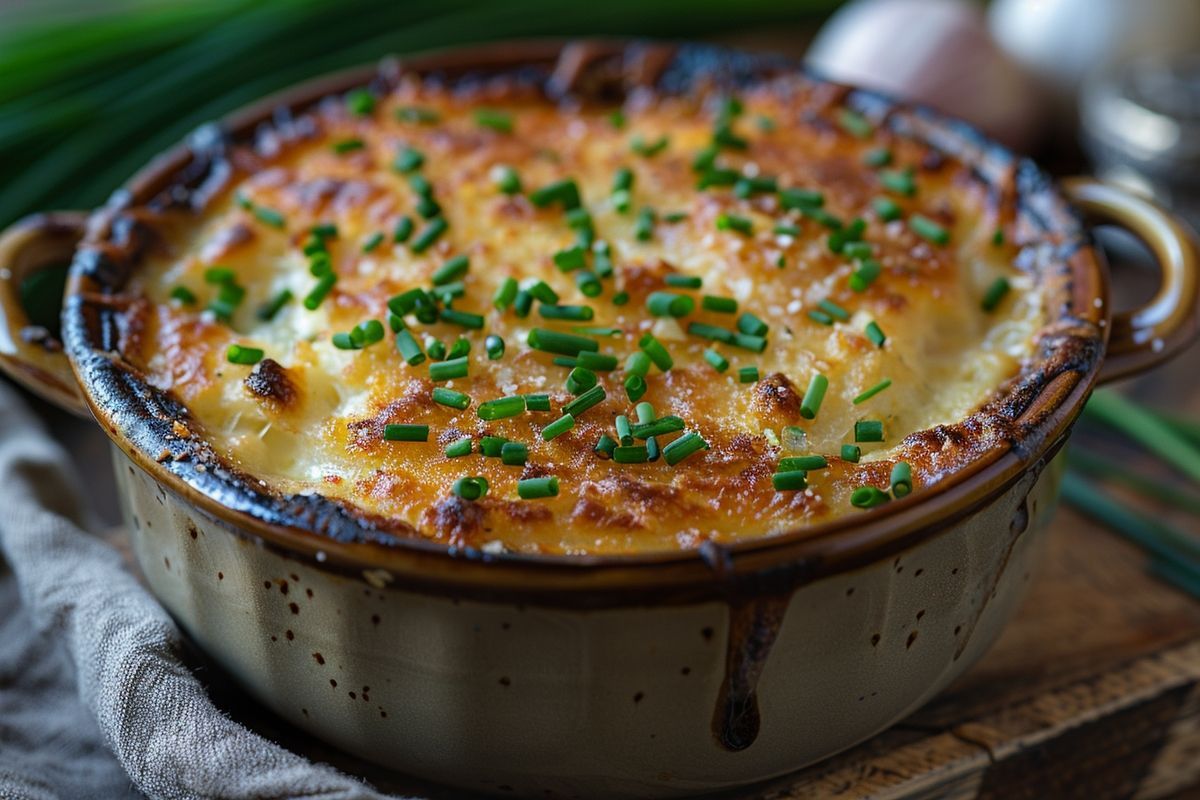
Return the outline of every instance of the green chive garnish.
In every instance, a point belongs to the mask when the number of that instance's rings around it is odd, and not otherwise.
[[[666,275],[663,282],[668,286],[676,288],[682,288],[697,289],[702,287],[703,279],[699,276],[684,275],[676,273]]]
[[[264,351],[258,348],[248,347],[236,344],[231,344],[227,350],[227,359],[230,363],[242,365],[250,365],[257,364],[264,356]]]
[[[626,464],[635,463],[646,463],[649,459],[649,451],[647,445],[622,445],[615,448],[613,455],[613,461],[617,463],[622,463]]]
[[[432,124],[440,121],[440,115],[432,109],[412,106],[398,108],[395,113],[395,116],[399,121],[411,123],[426,124]]]
[[[499,165],[493,169],[492,174],[493,180],[498,191],[506,195],[514,195],[519,194],[522,190],[522,183],[518,172],[513,167],[506,165]]]
[[[603,386],[598,384],[577,397],[562,407],[563,412],[572,416],[577,417],[590,408],[603,401],[606,397],[606,392]]]
[[[950,233],[942,226],[933,220],[920,214],[914,214],[908,218],[908,227],[919,236],[932,243],[941,246],[948,244],[950,240]]]
[[[718,352],[710,348],[705,350],[704,355],[705,360],[719,373],[723,373],[729,368],[729,362]]]
[[[236,278],[236,273],[233,269],[225,267],[214,266],[206,269],[203,276],[206,283],[219,285],[233,282]]]
[[[444,322],[472,329],[478,330],[483,328],[485,321],[483,316],[475,313],[446,308],[440,312],[439,319]]]
[[[732,230],[747,236],[752,235],[753,231],[753,223],[751,219],[744,217],[725,213],[721,213],[716,218],[715,223],[717,230]]]
[[[466,377],[468,373],[468,357],[465,356],[430,365],[429,378],[435,382],[441,382]]]
[[[814,419],[820,407],[829,384],[828,379],[823,375],[817,372],[811,379],[801,405],[801,416],[807,419]]]
[[[709,295],[705,295],[702,299],[701,304],[703,309],[719,313],[736,313],[738,308],[738,303],[736,299],[732,298]]]
[[[544,393],[540,394],[530,394],[524,396],[526,408],[527,411],[550,411],[551,407],[549,395]]]
[[[850,499],[851,504],[856,507],[866,509],[873,508],[884,504],[890,501],[888,494],[872,486],[864,486],[856,489],[852,492]]]
[[[871,321],[865,327],[865,332],[868,338],[878,347],[882,347],[886,341],[886,336],[880,327],[875,321]]]
[[[556,476],[525,479],[519,481],[517,486],[518,496],[523,499],[538,499],[557,496],[559,492],[559,482]]]
[[[822,192],[798,188],[780,189],[779,196],[781,206],[786,210],[802,210],[819,208],[823,206],[825,201]]]
[[[411,147],[404,147],[397,155],[393,161],[393,168],[397,171],[405,174],[410,173],[418,169],[424,164],[425,158],[421,152]]]
[[[764,337],[740,333],[735,333],[732,338],[729,344],[758,353],[762,353],[765,349],[767,344],[766,338]]]
[[[384,439],[390,441],[417,442],[428,442],[429,425],[411,424],[387,424],[384,431]]]
[[[175,286],[170,293],[170,298],[176,300],[185,305],[192,305],[197,302],[197,298],[195,294],[185,286]]]
[[[603,288],[597,276],[591,272],[586,270],[582,270],[576,273],[575,280],[577,287],[584,296],[589,297],[595,297],[602,293]]]
[[[513,306],[514,312],[518,318],[524,318],[528,316],[532,308],[534,299],[531,293],[526,290],[520,290],[514,299]]]
[[[819,301],[818,306],[831,317],[840,321],[848,321],[850,318],[850,312],[827,298]]]
[[[441,286],[461,278],[469,271],[469,257],[463,253],[448,260],[434,272],[430,280],[434,286]]]
[[[579,321],[587,321],[593,319],[594,311],[590,306],[578,305],[561,305],[539,304],[538,311],[543,318]]]
[[[1005,233],[1003,227],[997,227],[992,236],[992,244],[997,247],[1003,246],[1005,239]]]
[[[852,404],[857,405],[871,398],[890,387],[893,382],[889,379],[885,379],[860,394],[852,400]]]
[[[599,345],[595,340],[570,334],[538,328],[534,328],[529,332],[526,342],[530,347],[537,350],[569,356],[575,356],[582,351],[598,351]]]
[[[697,152],[692,161],[691,166],[693,171],[699,173],[704,173],[713,169],[716,159],[719,154],[719,148],[714,145],[710,145]],[[698,188],[706,188],[702,186]]]
[[[828,314],[820,310],[812,309],[807,312],[807,316],[812,320],[820,324],[828,326],[832,326],[835,320]]]
[[[524,443],[518,442],[506,442],[502,445],[500,454],[501,460],[504,465],[515,466],[522,466],[526,463],[528,456],[528,447]]]
[[[995,310],[1004,298],[1009,292],[1011,288],[1009,281],[1004,277],[998,277],[991,285],[986,292],[981,302],[981,306],[984,311],[989,313]]]
[[[739,331],[745,334],[753,336],[763,336],[769,331],[769,326],[762,320],[751,313],[747,312],[743,312],[739,317],[737,321],[737,327]]]
[[[356,138],[341,140],[333,143],[332,148],[335,153],[340,155],[359,150],[364,149],[365,145],[362,139]]]
[[[402,329],[396,333],[396,343],[398,352],[408,365],[415,366],[420,364],[426,360],[426,356],[417,341],[407,329]]]
[[[900,219],[902,215],[902,211],[900,207],[896,202],[889,198],[880,196],[876,198],[872,201],[872,205],[875,212],[879,219],[884,222],[888,222]]]
[[[694,321],[689,323],[687,330],[688,334],[715,341],[719,341],[725,343],[732,343],[735,336],[733,332],[721,327]]]
[[[332,289],[337,279],[335,273],[328,272],[323,274],[319,277],[315,286],[303,300],[303,304],[305,308],[311,311],[319,307],[319,306]]]
[[[382,232],[376,232],[366,239],[363,244],[361,249],[363,253],[370,253],[384,242],[385,236]]]
[[[644,396],[648,388],[648,385],[644,377],[634,374],[630,374],[625,379],[623,384],[627,397],[630,402],[636,402]]]
[[[863,155],[863,163],[868,166],[874,168],[879,168],[890,165],[892,161],[892,154],[889,149],[881,147],[872,149]]]
[[[509,113],[497,110],[480,108],[474,111],[474,120],[479,126],[487,128],[503,133],[511,133],[513,129],[513,121],[512,117]]]
[[[772,230],[774,234],[793,237],[797,237],[801,235],[802,231],[798,226],[780,223],[775,225]]]
[[[465,500],[472,501],[478,499],[487,493],[488,487],[486,479],[482,477],[463,477],[456,480],[452,485],[452,492],[458,496]]]
[[[518,291],[518,284],[515,278],[509,276],[500,284],[495,293],[493,299],[493,304],[495,308],[501,311],[505,310],[513,303]]]
[[[882,442],[884,438],[882,421],[878,420],[860,420],[855,423],[855,442]]]
[[[665,135],[660,136],[659,138],[651,142],[647,142],[639,135],[635,135],[632,140],[630,146],[631,151],[644,157],[652,157],[663,151],[669,145],[669,138]]]
[[[580,196],[577,185],[573,179],[566,178],[556,181],[529,193],[529,200],[537,207],[544,207],[554,203],[559,203],[566,211],[580,206]]]
[[[600,458],[611,458],[617,444],[615,440],[607,434],[602,434],[594,447],[594,451]]]
[[[503,437],[487,436],[481,437],[480,448],[481,454],[485,457],[496,458],[501,457],[503,446],[509,441]]]
[[[737,182],[741,177],[740,173],[734,169],[712,168],[703,171],[697,181],[696,186],[698,190],[702,190],[716,186],[735,186]]]
[[[471,399],[467,394],[443,387],[435,387],[432,391],[431,396],[434,402],[443,405],[460,410],[466,409],[471,403]]]
[[[402,216],[397,222],[393,230],[393,242],[400,243],[407,241],[413,232],[414,226],[412,219],[407,216]]]
[[[622,306],[628,303],[630,297],[627,291],[619,291],[613,295],[612,300],[613,305],[618,306]]]
[[[844,108],[840,110],[838,117],[838,123],[845,131],[858,138],[865,139],[870,137],[874,130],[873,125],[860,112],[850,109]]]
[[[525,398],[521,396],[509,396],[483,402],[477,408],[477,414],[481,419],[489,421],[515,416],[525,412]]]
[[[616,356],[589,351],[581,351],[577,357],[577,365],[595,371],[611,371],[616,369],[618,362]],[[594,335],[601,335],[597,329],[581,328],[575,328],[576,332]]]
[[[557,304],[560,298],[558,294],[543,280],[538,280],[526,287],[532,297],[542,303],[551,304]]]
[[[670,354],[664,346],[652,334],[648,333],[643,335],[639,341],[639,347],[661,371],[665,372],[671,369],[674,363]]]
[[[436,217],[430,221],[411,243],[410,248],[412,252],[418,254],[423,252],[433,245],[437,240],[448,228],[448,224],[443,217]]]
[[[571,370],[565,383],[565,387],[569,393],[577,395],[588,389],[596,385],[598,380],[596,373],[588,369],[581,367],[576,367]]]
[[[574,247],[556,252],[553,256],[553,261],[560,271],[565,272],[586,267],[586,257],[587,253],[586,249],[580,246],[574,246]]]
[[[798,471],[778,472],[772,476],[773,486],[776,491],[799,491],[807,488],[807,476],[805,471]]]
[[[471,344],[470,340],[461,336],[454,342],[447,355],[448,360],[464,356],[469,354],[471,348]]]
[[[472,451],[472,447],[473,443],[471,437],[467,436],[455,441],[446,447],[444,453],[447,458],[454,458],[469,455]]]
[[[618,441],[621,445],[626,446],[633,444],[633,438],[631,430],[631,425],[627,416],[622,414],[617,416],[615,420],[615,424]]]
[[[446,349],[445,344],[431,336],[425,337],[425,349],[428,355],[432,360],[441,361],[446,358]]]
[[[740,367],[738,373],[740,383],[754,383],[758,381],[760,377],[758,368],[755,366]]]
[[[569,412],[543,428],[541,434],[543,441],[549,441],[570,430],[575,426],[575,417]]]
[[[625,115],[621,109],[615,109],[607,114],[607,119],[610,125],[615,129],[622,129],[626,123]]]
[[[647,306],[651,315],[660,317],[667,316],[679,318],[685,316],[694,310],[694,301],[692,297],[685,295],[662,291],[650,293],[647,299]]]
[[[631,193],[634,182],[634,174],[629,168],[621,168],[615,173],[612,185],[611,198],[614,209],[621,213],[625,213],[630,209],[632,197]]]
[[[673,466],[700,450],[708,449],[708,443],[695,432],[688,432],[665,446],[662,450],[662,456],[668,465]]]
[[[648,241],[652,238],[656,216],[654,210],[649,207],[643,207],[638,214],[635,223],[635,238],[639,241]]]
[[[291,291],[285,288],[274,295],[271,300],[266,303],[258,309],[257,316],[260,320],[267,321],[271,321],[279,312],[283,307],[293,299],[293,295]]]
[[[351,91],[346,94],[345,99],[346,108],[352,115],[361,117],[368,116],[374,111],[375,105],[375,98],[368,89],[360,88]]]
[[[843,444],[841,447],[840,457],[844,461],[852,463],[858,463],[861,457],[861,448],[855,445],[849,444]]]
[[[742,177],[734,184],[734,195],[740,199],[747,199],[757,193],[775,193],[777,189],[777,182],[775,178],[770,176],[758,176],[754,177]]]
[[[842,248],[841,252],[845,257],[859,260],[873,256],[873,248],[869,243],[858,241],[848,241]]]
[[[911,466],[907,463],[902,461],[896,463],[893,467],[890,477],[890,487],[893,495],[898,499],[910,494],[912,490],[912,471]]]
[[[648,374],[650,367],[652,363],[649,356],[644,352],[639,350],[630,354],[627,358],[624,367],[624,371],[628,374],[644,377]]]
[[[657,419],[653,419],[633,425],[631,430],[635,438],[642,439],[648,439],[652,437],[683,430],[685,422],[678,416],[670,415]],[[639,403],[638,409],[649,404]]]
[[[860,264],[857,270],[849,276],[849,285],[852,290],[858,293],[864,292],[881,274],[882,268],[879,262],[873,259],[864,259]]]
[[[505,343],[502,337],[494,334],[486,336],[485,343],[485,349],[489,360],[498,360],[504,355],[505,349]]]
[[[915,195],[917,190],[912,170],[898,170],[880,171],[879,176],[880,183],[887,189],[895,193],[910,197]]]
[[[810,456],[786,457],[781,459],[777,468],[777,472],[804,471],[811,471],[826,468],[828,465],[827,459],[821,455],[808,455]]]

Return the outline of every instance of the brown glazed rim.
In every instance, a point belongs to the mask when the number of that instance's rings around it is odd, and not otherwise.
[[[969,465],[927,489],[873,510],[776,535],[691,550],[620,556],[551,556],[458,549],[424,539],[392,536],[351,510],[319,497],[280,499],[265,494],[255,480],[223,465],[213,454],[184,446],[172,433],[172,421],[186,418],[186,408],[147,384],[114,353],[113,296],[123,282],[120,254],[135,262],[138,232],[127,211],[170,195],[212,167],[213,128],[153,160],[92,217],[73,264],[63,313],[66,348],[87,404],[115,444],[159,483],[211,518],[279,552],[345,574],[424,591],[511,601],[597,606],[687,601],[727,596],[733,587],[790,585],[871,563],[912,547],[979,510],[1017,482],[1035,476],[1061,446],[1096,381],[1109,333],[1108,274],[1078,217],[1045,173],[962,123],[870,92],[829,84],[845,101],[887,125],[961,158],[989,185],[1009,186],[1014,226],[1034,235],[1020,255],[1041,260],[1044,289],[1051,320],[1040,336],[1041,360],[1008,390],[1004,403],[1012,419],[1008,440],[980,452]],[[451,51],[344,71],[265,98],[227,117],[216,130],[220,142],[244,141],[269,124],[286,124],[292,115],[327,97],[370,83],[385,88],[401,71],[449,77],[535,70],[547,86],[614,62],[635,83],[654,82],[669,89],[672,81],[730,77],[735,83],[800,69],[794,62],[701,46],[592,41],[504,43]]]

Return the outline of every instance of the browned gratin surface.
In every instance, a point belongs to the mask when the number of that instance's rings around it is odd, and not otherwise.
[[[672,96],[638,90],[617,109],[551,101],[508,80],[453,91],[412,77],[372,104],[327,101],[298,128],[307,133],[234,150],[231,177],[199,214],[168,212],[162,245],[149,252],[124,293],[146,298],[123,317],[124,357],[190,410],[190,434],[204,437],[229,464],[279,493],[322,494],[438,542],[543,553],[627,553],[762,536],[861,511],[850,503],[853,489],[872,485],[886,492],[897,460],[911,464],[915,493],[960,467],[1001,432],[982,410],[1029,359],[1045,315],[1035,279],[1017,268],[988,188],[962,163],[847,113],[829,87],[789,76],[739,92],[737,114],[723,93]],[[579,325],[615,328],[616,335],[585,335],[622,365],[650,332],[674,359],[668,371],[651,365],[644,397],[659,418],[674,415],[709,445],[679,462],[620,463],[594,449],[622,413],[637,423],[623,368],[596,372],[606,399],[577,415],[573,428],[546,442],[542,434],[574,397],[564,386],[569,370],[526,343],[534,327],[570,333]],[[452,309],[483,315],[482,330],[405,316],[405,327],[425,349],[428,336],[450,348],[461,335],[470,342],[468,376],[434,383],[430,360],[408,365],[389,326],[388,299],[430,283],[437,269],[460,254],[470,261]],[[536,190],[566,178],[575,181],[597,240],[611,248],[612,276],[599,278],[601,294],[588,297],[553,258],[579,237],[561,202],[535,205]],[[723,117],[729,122],[714,167],[820,194],[821,212],[782,206],[782,195],[760,180],[748,198],[728,184],[699,189],[694,159],[712,144]],[[590,306],[589,321],[546,319],[537,300],[526,317],[492,302],[499,285],[507,278],[548,282],[564,304]],[[763,352],[688,334],[691,322],[735,330],[744,311],[768,324]],[[337,283],[312,311],[302,303],[321,279],[311,274],[313,226],[337,227],[323,242]],[[551,409],[484,421],[477,412],[485,400],[547,393]],[[777,490],[772,481],[782,457],[823,454],[828,466],[808,471],[806,488]],[[412,246],[430,224],[412,175],[427,180],[447,230],[423,253]],[[222,291],[204,276],[219,267],[245,292],[226,322],[206,308]],[[338,349],[331,339],[370,319],[383,323],[383,340],[357,350]],[[652,316],[646,298],[658,290],[689,296],[695,309],[681,318]],[[528,445],[524,467],[479,454],[485,435]],[[858,246],[834,253],[824,212],[848,228],[857,217],[865,222]],[[840,459],[862,420],[882,422],[883,442],[862,444],[859,464]],[[518,480],[556,476],[556,497],[520,499]],[[485,476],[490,490],[477,501],[458,498],[451,488],[463,476]],[[427,442],[385,441],[387,424],[428,425]],[[813,420],[802,415],[802,398],[817,373],[829,387]],[[613,178],[624,167],[634,174],[629,211],[614,207]],[[434,402],[430,394],[438,385],[470,396],[465,411]],[[914,214],[942,227],[949,243],[933,243],[913,228]],[[264,351],[257,365],[230,363],[231,344]],[[504,165],[515,169],[523,191],[507,195],[496,186]],[[1013,287],[990,312],[982,300],[1000,276]],[[737,300],[733,315],[703,308],[705,295]],[[874,260],[879,276],[855,292],[851,276]],[[286,288],[293,296],[267,321],[258,310]],[[489,359],[484,337],[495,334],[506,342],[503,357]],[[636,235],[642,208],[655,212],[647,240]],[[447,458],[446,446],[468,436],[471,454]],[[672,275],[699,277],[699,289],[666,286]],[[897,204],[901,218],[885,222],[877,198]],[[406,242],[393,241],[402,216],[415,223]],[[893,178],[908,169],[915,191],[909,196]],[[722,373],[704,357],[710,348],[730,364]],[[887,379],[890,387],[857,404],[852,400]],[[873,321],[887,337],[881,347],[866,332]],[[740,381],[742,367],[757,367],[759,380]],[[660,450],[684,433],[658,436]]]

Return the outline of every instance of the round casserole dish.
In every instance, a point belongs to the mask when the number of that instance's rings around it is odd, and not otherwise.
[[[223,146],[288,123],[328,96],[413,73],[444,76],[521,73],[557,92],[613,94],[704,79],[743,84],[796,68],[782,61],[702,48],[603,43],[490,46],[374,67],[321,80],[254,105],[150,164],[83,226],[78,215],[48,215],[17,225],[0,244],[6,265],[4,366],[48,397],[94,415],[111,439],[134,549],[147,582],[193,640],[279,715],[353,754],[411,774],[472,789],[575,796],[689,795],[764,779],[794,770],[869,737],[924,703],[981,655],[1007,620],[1034,565],[1057,492],[1059,452],[1094,383],[1147,368],[1182,348],[1196,333],[1196,245],[1187,230],[1146,202],[1085,178],[1057,187],[1034,167],[956,122],[864,92],[819,83],[848,105],[972,166],[979,179],[1011,191],[1023,246],[1052,316],[1040,333],[1038,361],[1001,399],[1007,435],[977,444],[967,465],[927,489],[879,508],[784,534],[682,551],[620,556],[546,556],[486,551],[393,535],[386,527],[317,496],[278,496],[229,466],[187,431],[187,409],[122,362],[118,316],[121,288],[137,268],[148,232],[140,219],[145,208],[196,192],[222,165]],[[1124,225],[1151,245],[1165,274],[1160,294],[1134,313],[1111,314],[1106,269],[1076,212]],[[70,362],[21,338],[22,314],[13,299],[15,280],[75,250],[63,315],[64,342]]]

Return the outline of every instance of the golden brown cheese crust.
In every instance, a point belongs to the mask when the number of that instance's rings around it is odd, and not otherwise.
[[[827,227],[783,207],[773,191],[740,198],[727,185],[697,191],[693,159],[710,143],[721,96],[634,92],[623,105],[624,127],[613,126],[610,108],[556,104],[511,84],[454,91],[409,78],[364,117],[331,102],[312,115],[312,135],[273,148],[234,151],[235,176],[201,214],[164,227],[164,243],[135,274],[126,294],[144,298],[125,315],[122,351],[154,384],[189,408],[192,424],[230,464],[285,494],[318,493],[446,543],[548,553],[621,553],[680,548],[769,534],[860,511],[849,504],[851,490],[864,484],[886,489],[894,461],[911,462],[916,490],[963,466],[974,449],[959,442],[966,434],[982,446],[1001,433],[977,413],[1031,356],[1045,313],[1034,279],[1013,266],[1013,247],[992,241],[1003,221],[984,187],[961,162],[877,127],[861,137],[845,129],[825,87],[795,76],[759,85],[738,95],[745,109],[733,126],[748,148],[721,150],[718,165],[824,194],[824,210],[847,222],[859,216],[883,273],[863,293],[848,286],[856,261],[829,250]],[[580,325],[617,327],[620,335],[596,337],[602,351],[624,359],[650,331],[669,348],[675,367],[649,371],[646,397],[659,415],[676,414],[710,446],[680,463],[619,464],[592,451],[620,413],[634,418],[621,370],[598,373],[608,398],[579,416],[573,429],[547,443],[540,434],[572,397],[563,386],[567,371],[524,343],[532,327],[568,331]],[[469,376],[440,385],[430,381],[429,362],[409,367],[391,337],[362,350],[337,350],[330,337],[370,318],[387,322],[387,299],[429,281],[436,268],[460,253],[470,258],[464,294],[452,307],[485,315],[484,330],[408,321],[414,336],[471,340]],[[599,238],[610,244],[615,272],[599,297],[587,298],[552,257],[576,241],[560,206],[535,207],[527,193],[562,178],[574,178]],[[399,217],[410,216],[422,231],[417,195],[392,162],[406,146],[417,150],[449,229],[420,255],[391,236]],[[546,280],[566,303],[591,305],[595,318],[585,323],[520,317],[491,303],[497,285],[508,277]],[[756,353],[685,334],[691,320],[733,329],[737,316],[702,310],[705,294],[728,297],[770,325],[765,352]],[[336,223],[338,236],[327,243],[338,283],[315,311],[299,304],[316,283],[302,249],[312,225]],[[202,309],[216,292],[203,273],[216,265],[232,269],[247,294],[227,325]],[[871,202],[882,195],[941,224],[951,235],[948,246],[931,245],[901,220],[883,222]],[[549,393],[553,410],[486,422],[476,412],[484,400],[528,393]],[[775,491],[771,479],[781,456],[827,455],[829,468],[811,472],[804,491]],[[913,198],[889,192],[863,157],[880,146],[891,150],[893,169],[913,168],[918,189]],[[645,298],[664,288],[696,297],[696,310],[681,320],[651,317]],[[864,445],[861,464],[837,457],[861,418],[883,421],[886,441]],[[530,446],[524,468],[479,455],[481,436],[502,436]],[[561,481],[559,497],[519,500],[517,480],[552,475]],[[613,175],[624,166],[634,171],[633,209],[621,214],[611,203]],[[800,414],[801,398],[815,373],[827,376],[830,386],[815,420]],[[384,427],[395,422],[429,425],[427,443],[384,441]],[[474,503],[452,495],[451,486],[461,476],[486,476],[491,491]],[[981,297],[998,276],[1007,276],[1015,289],[992,314],[981,310]],[[827,327],[807,317],[826,298],[851,312],[850,319]],[[462,412],[431,401],[435,384],[467,393],[473,404]],[[505,196],[494,185],[497,165],[516,167],[525,193]],[[263,349],[266,359],[254,366],[228,363],[225,351],[233,343]],[[480,126],[474,113],[484,107],[509,114],[511,133]],[[268,322],[256,310],[286,287],[296,297]],[[648,206],[658,214],[649,242],[635,236],[637,211]],[[502,335],[508,346],[503,358],[489,361],[482,342],[488,333]],[[437,113],[436,123],[401,121],[395,111],[416,106]],[[751,235],[717,228],[721,213],[752,220]],[[446,458],[445,446],[465,435],[475,439],[471,456]],[[672,273],[703,278],[700,291],[665,287]],[[653,156],[631,152],[631,141],[655,142],[664,135],[668,144]],[[709,347],[723,353],[732,367],[720,374],[703,359]],[[892,387],[857,405],[851,400],[886,378]],[[170,298],[175,287],[186,286],[200,301],[188,306]],[[863,330],[872,320],[888,335],[881,348]],[[762,379],[741,384],[737,369],[754,365]],[[254,208],[280,213],[282,228],[265,222]],[[776,225],[796,226],[800,235],[776,234]],[[363,246],[379,233],[385,239],[367,253]],[[628,292],[628,305],[612,304],[617,291]]]

